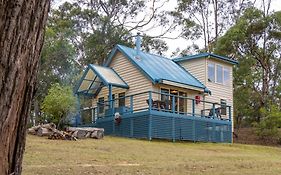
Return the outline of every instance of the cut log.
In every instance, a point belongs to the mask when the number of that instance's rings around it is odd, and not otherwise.
[[[46,128],[51,130],[56,129],[56,125],[53,123],[47,123],[49,124],[45,124],[41,125],[41,127]]]
[[[104,135],[104,132],[101,130],[95,130],[97,131],[93,131],[91,135],[91,138],[100,139],[102,139]]]
[[[40,127],[37,132],[37,135],[40,136],[48,136],[52,134],[52,130],[51,132],[50,130],[46,128]]]
[[[28,132],[28,134],[36,135],[36,132],[34,128],[29,128],[27,132]]]
[[[78,131],[76,130],[81,130],[91,132],[98,130],[102,130],[104,133],[104,129],[102,128],[87,127],[69,127],[65,129],[67,130],[65,131],[71,132]]]
[[[83,130],[78,130],[74,132],[72,136],[73,136],[79,139],[85,138],[85,137],[87,133],[87,131]]]
[[[87,132],[86,136],[84,137],[89,138],[91,137],[91,133],[93,132]]]

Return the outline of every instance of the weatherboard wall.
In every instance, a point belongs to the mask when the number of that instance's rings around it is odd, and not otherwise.
[[[211,59],[207,59],[206,66],[206,68],[209,62],[215,64],[215,66],[218,64],[223,66],[224,67],[229,69],[230,73],[230,79],[229,83],[225,84],[221,84],[207,81],[206,84],[207,88],[212,92],[212,95],[205,96],[207,101],[212,101],[220,103],[221,98],[222,99],[225,99],[227,103],[227,105],[232,106],[231,112],[233,117],[233,65],[219,60],[210,58]],[[206,74],[206,78],[208,75],[209,74]]]
[[[124,56],[121,52],[117,52],[113,58],[110,67],[114,69],[121,78],[128,84],[129,88],[129,89],[116,88],[114,87],[111,94],[115,94],[115,98],[118,98],[118,94],[122,92],[125,92],[126,96],[132,95],[143,92],[152,91],[156,89],[153,86],[151,81],[134,65],[129,60],[129,59]],[[134,110],[135,110],[148,107],[146,100],[147,98],[148,100],[148,93],[142,95],[134,96],[134,107],[133,105]],[[93,101],[93,105],[95,105],[97,101],[98,98],[103,97],[107,100],[108,100],[108,88],[104,87],[98,95]],[[130,100],[126,98],[126,106],[130,106]]]
[[[211,95],[205,95],[205,101],[215,102],[220,103],[220,99],[224,99],[227,101],[227,105],[228,105],[232,106],[232,110],[231,112],[233,117],[233,66],[233,65],[224,61],[221,61],[217,59],[209,58],[203,57],[205,58],[200,58],[182,61],[178,62],[180,65],[192,74],[199,80],[204,84],[205,84],[207,88],[211,91]],[[208,79],[208,64],[209,62],[215,64],[215,66],[218,64],[229,69],[230,73],[230,80],[228,84],[221,84],[213,82],[209,82]],[[208,104],[202,104],[205,105],[205,108],[209,108],[212,106],[208,106]]]

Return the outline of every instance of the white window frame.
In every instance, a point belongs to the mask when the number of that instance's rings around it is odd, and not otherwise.
[[[215,69],[215,73],[216,71],[215,76],[215,82],[219,84],[224,84],[223,80],[224,82],[224,77],[223,73],[224,75],[223,69],[224,71],[224,67],[222,65],[218,64],[216,64]],[[218,67],[221,67],[221,82],[218,81]]]
[[[223,85],[228,86],[230,85],[231,79],[230,73],[231,69],[228,67],[224,66],[221,64],[216,63],[212,62],[208,62],[207,65],[207,81],[209,82]],[[209,81],[209,64],[214,65],[214,75],[215,81]],[[217,68],[218,66],[222,67],[222,82],[218,82],[217,79]],[[224,74],[225,70],[228,70],[229,77],[229,81],[227,82],[225,82],[225,77],[224,77],[225,75]]]
[[[215,83],[216,81],[216,64],[211,62],[210,61],[207,65],[207,78],[208,82],[212,82]],[[213,82],[210,78],[209,80],[209,65],[212,65],[214,69],[214,80]]]

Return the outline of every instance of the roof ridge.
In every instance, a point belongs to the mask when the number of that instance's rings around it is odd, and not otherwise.
[[[145,52],[141,50],[139,51],[145,54],[149,54],[150,55],[159,57],[164,58],[169,60],[173,60],[172,59],[165,56],[159,55],[153,53]],[[119,44],[116,44],[119,46],[128,48],[136,51],[136,49],[123,45]]]

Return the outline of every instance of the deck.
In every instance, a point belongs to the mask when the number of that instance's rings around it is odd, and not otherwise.
[[[134,138],[142,138],[150,140],[155,139],[166,139],[174,141],[181,140],[212,142],[232,142],[232,131],[231,106],[204,101],[198,101],[198,100],[186,97],[149,91],[141,93],[114,99],[110,101],[99,102],[95,107],[83,109],[79,125],[84,126],[90,126],[101,127],[105,129],[105,134]]]

